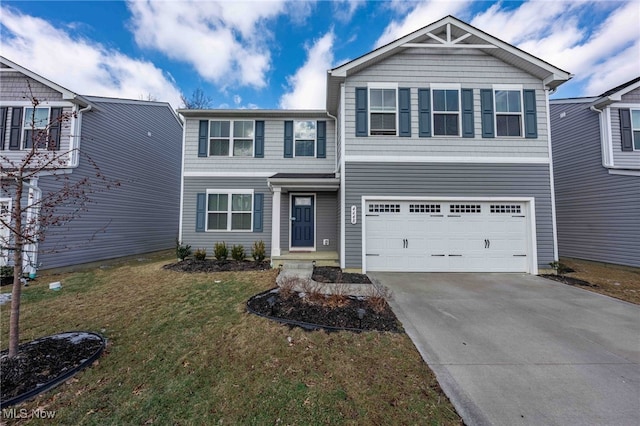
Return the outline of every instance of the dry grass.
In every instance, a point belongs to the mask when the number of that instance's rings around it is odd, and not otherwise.
[[[568,258],[564,258],[560,261],[576,271],[565,275],[584,280],[596,285],[598,287],[585,287],[585,289],[610,296],[636,304],[640,304],[640,268],[635,268]]]
[[[386,333],[306,332],[298,328],[292,329],[246,313],[245,302],[251,296],[274,286],[276,271],[203,274],[185,274],[161,269],[164,262],[134,263],[115,267],[41,278],[24,291],[21,338],[25,341],[67,330],[87,330],[101,332],[108,340],[108,348],[97,364],[79,374],[65,384],[17,408],[54,410],[57,414],[53,424],[297,424],[462,424],[460,419],[440,389],[435,378],[406,335]],[[9,311],[3,308],[0,314],[2,345],[6,347]],[[48,291],[48,282],[62,280],[63,289],[58,292]],[[38,419],[20,421],[38,423]]]

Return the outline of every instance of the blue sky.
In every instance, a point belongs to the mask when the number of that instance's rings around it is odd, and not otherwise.
[[[188,96],[198,87],[213,99],[213,108],[324,108],[325,71],[450,14],[574,74],[574,79],[560,87],[555,97],[594,96],[640,75],[640,1],[463,1],[291,1],[277,0],[209,2],[180,0],[128,1],[3,1],[0,5],[1,55],[73,91],[83,94],[140,99],[150,97],[169,102],[176,108],[181,107],[180,94]]]

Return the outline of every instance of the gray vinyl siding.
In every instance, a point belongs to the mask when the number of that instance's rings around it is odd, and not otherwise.
[[[477,157],[482,156],[547,158],[548,154],[545,94],[541,80],[527,73],[479,51],[459,51],[455,54],[430,54],[418,49],[409,49],[347,78],[345,98],[346,121],[345,126],[347,143],[346,155],[447,156]],[[536,89],[537,124],[538,138],[533,139],[520,138],[499,138],[483,139],[481,126],[480,89],[490,89],[495,84],[519,84],[525,89]],[[355,137],[355,87],[366,87],[368,83],[397,83],[399,87],[411,87],[411,137],[381,136]],[[429,88],[432,83],[459,83],[461,87],[473,89],[475,138],[451,137],[419,137],[418,118],[418,88]]]
[[[640,88],[637,88],[621,96],[621,98],[622,102],[627,103],[639,103],[640,105]]]
[[[471,164],[455,163],[449,164],[433,163],[346,163],[346,193],[345,218],[346,268],[362,268],[362,225],[361,196],[370,196],[491,197],[535,197],[535,204],[538,258],[538,267],[545,268],[554,260],[552,220],[549,168],[547,164]],[[354,225],[350,223],[350,208],[354,204],[358,209],[358,223]]]
[[[620,118],[619,108],[612,107],[610,110],[611,116],[611,130],[613,154],[613,159],[615,167],[623,167],[633,169],[640,170],[640,151],[622,151],[622,147],[621,143],[622,139],[621,134]],[[640,102],[637,107],[640,109]]]
[[[51,88],[18,72],[3,72],[0,87],[0,101],[29,101],[33,96],[45,105],[47,101],[62,101],[62,93]]]
[[[275,174],[279,172],[296,173],[329,173],[334,172],[336,167],[335,148],[335,134],[334,121],[328,117],[320,119],[311,117],[310,120],[326,120],[326,158],[304,157],[284,158],[284,122],[287,118],[277,119],[265,119],[264,158],[244,157],[224,157],[220,156],[204,157],[198,157],[198,142],[199,120],[190,118],[186,121],[185,132],[185,171],[194,173],[211,171],[214,167],[216,171],[229,171],[236,172],[244,170],[255,172],[266,172]],[[249,118],[243,117],[238,120],[248,120]]]
[[[64,266],[173,248],[178,232],[180,185],[181,143],[182,127],[168,105],[133,101],[128,103],[117,100],[110,101],[100,97],[90,100],[97,108],[83,115],[82,126],[81,154],[79,167],[71,172],[70,179],[76,180],[86,177],[92,179],[96,171],[88,162],[86,156],[90,157],[108,179],[118,181],[121,186],[91,195],[92,202],[88,211],[62,228],[48,232],[46,241],[40,246],[42,253],[39,258],[43,268]],[[57,183],[50,177],[41,179],[40,185],[45,191]]]
[[[640,176],[611,175],[602,165],[599,118],[598,114],[589,110],[589,104],[582,103],[570,104],[555,104],[551,103],[551,117],[559,256],[570,257],[640,267]],[[559,117],[562,112],[566,113],[564,118]]]
[[[336,251],[338,244],[338,235],[336,231],[338,220],[335,215],[336,211],[336,192],[315,192],[316,224],[316,251]],[[291,224],[290,219],[291,215],[290,198],[291,193],[283,193],[281,197],[280,243],[281,250],[290,250],[290,228]],[[329,246],[322,246],[322,239],[329,239],[330,243]]]

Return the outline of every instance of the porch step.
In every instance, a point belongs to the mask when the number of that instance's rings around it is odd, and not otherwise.
[[[299,265],[308,265],[308,267],[312,269],[314,262],[316,266],[332,266],[339,267],[339,257],[337,252],[283,252],[281,256],[274,256],[272,260],[273,267],[278,268],[281,264],[283,269],[287,268],[290,269],[294,269],[304,267]]]

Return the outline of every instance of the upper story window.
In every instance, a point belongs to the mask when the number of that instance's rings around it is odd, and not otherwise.
[[[640,151],[640,110],[631,110],[633,141],[634,150]]]
[[[210,121],[209,130],[209,156],[253,156],[254,140],[254,122],[249,120],[230,120],[228,121]]]
[[[432,100],[433,110],[433,132],[434,136],[460,136],[460,89],[455,89],[434,87],[432,91],[433,101]]]
[[[253,193],[236,193],[240,191],[229,192],[219,191],[214,191],[207,194],[207,224],[206,229],[212,231],[250,231],[252,228],[252,215]]]
[[[369,113],[370,135],[397,135],[397,88],[375,87],[369,87]]]
[[[294,142],[295,156],[297,157],[306,156],[315,157],[316,135],[316,121],[294,121]]]
[[[37,148],[46,148],[48,144],[48,139],[47,128],[50,124],[50,108],[24,108],[23,131],[23,149],[31,149],[34,142],[37,144]]]
[[[495,100],[496,136],[523,136],[523,131],[522,94],[521,90],[501,90],[495,89]]]

